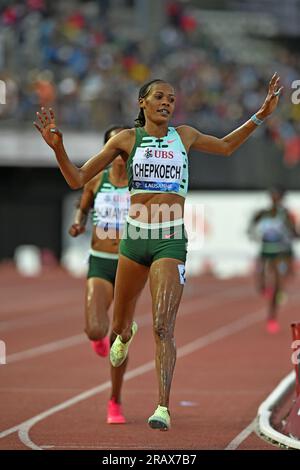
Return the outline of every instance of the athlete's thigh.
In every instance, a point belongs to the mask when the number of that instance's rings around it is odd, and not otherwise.
[[[268,275],[269,285],[271,285],[273,288],[276,283],[277,283],[279,276],[280,276],[278,266],[279,268],[278,260],[277,258],[273,258],[273,259],[268,260],[268,268],[267,266],[268,271]]]
[[[154,319],[156,322],[158,317],[165,317],[166,319],[174,316],[175,318],[178,309],[182,294],[185,281],[185,266],[181,260],[170,258],[162,258],[157,260],[151,265],[150,274],[150,286],[152,298],[152,308]]]
[[[281,281],[286,277],[288,270],[288,266],[287,261],[285,257],[278,257],[275,264],[276,270],[276,275],[277,279]]]
[[[135,305],[142,290],[147,280],[149,272],[149,267],[142,265],[120,254],[118,265],[115,284],[114,303],[114,315],[125,314],[127,310],[131,310]]]
[[[108,310],[113,299],[113,295],[114,289],[112,284],[107,280],[96,277],[92,277],[87,279],[86,288],[86,314],[87,316],[97,312],[107,311]]]
[[[261,287],[262,284],[264,284],[266,271],[265,268],[265,259],[262,257],[258,257],[256,261],[254,276],[255,276],[255,280],[258,285],[258,287]]]

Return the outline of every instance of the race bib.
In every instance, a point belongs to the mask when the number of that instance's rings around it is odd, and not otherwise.
[[[152,148],[146,147],[148,148],[137,148],[136,152],[133,159],[132,166],[133,175],[132,182],[132,187],[135,189],[139,189],[153,191],[161,191],[166,192],[170,191],[179,192],[180,184],[182,178],[183,164],[182,154],[178,151],[174,150]]]
[[[261,234],[262,241],[265,242],[279,242],[283,240],[285,231],[285,228],[280,220],[273,218],[274,219],[270,218],[271,219],[266,219],[261,221],[258,225],[258,229]]]
[[[181,264],[183,265],[177,265],[178,269],[179,277],[180,284],[185,284],[186,280],[185,274],[186,272],[185,265]]]
[[[98,227],[113,228],[119,229],[123,226],[129,211],[130,197],[128,192],[124,193],[108,192],[106,193],[98,193],[95,199],[94,208],[94,220]]]

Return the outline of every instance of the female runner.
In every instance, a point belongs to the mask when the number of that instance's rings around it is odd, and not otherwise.
[[[76,189],[81,187],[113,161],[120,154],[126,163],[131,197],[131,205],[124,235],[120,244],[120,255],[116,280],[114,306],[113,331],[118,335],[111,348],[110,355],[111,362],[114,367],[120,367],[126,359],[129,346],[138,327],[133,320],[136,302],[149,275],[152,300],[153,329],[156,346],[156,367],[159,392],[157,408],[148,421],[150,427],[167,431],[170,427],[169,398],[176,357],[174,334],[175,321],[181,298],[185,280],[186,238],[183,221],[185,196],[188,188],[188,151],[194,150],[227,156],[231,155],[276,108],[281,90],[279,86],[279,77],[276,72],[271,79],[266,99],[257,113],[234,131],[222,138],[206,135],[187,125],[168,127],[175,107],[176,97],[174,88],[168,83],[162,80],[154,80],[144,85],[139,91],[139,106],[140,110],[136,123],[136,128],[125,130],[110,139],[102,150],[79,168],[72,164],[64,147],[61,133],[56,125],[53,111],[42,109],[37,115],[40,123],[35,125],[48,145],[54,150],[60,169],[71,188]]]
[[[85,316],[86,324],[85,331],[96,354],[104,357],[108,355],[110,343],[112,344],[117,336],[112,332],[108,338],[109,322],[108,310],[113,300],[115,280],[117,268],[120,237],[129,208],[130,201],[126,168],[122,157],[118,156],[113,162],[110,168],[103,171],[90,180],[84,187],[74,221],[69,230],[70,236],[77,237],[84,232],[89,212],[93,207],[93,228],[86,287]],[[121,406],[121,389],[124,375],[128,361],[126,360],[119,368],[111,367],[111,379],[112,385],[111,394],[107,409],[107,424],[113,424],[126,423]],[[112,126],[104,134],[104,144],[112,137],[126,127]]]

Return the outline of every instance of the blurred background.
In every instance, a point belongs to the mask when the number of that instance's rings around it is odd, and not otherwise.
[[[137,96],[140,85],[153,78],[163,78],[172,83],[177,91],[177,105],[172,125],[189,124],[204,132],[221,137],[248,119],[261,105],[266,95],[268,82],[276,70],[280,75],[284,90],[279,108],[230,159],[193,153],[190,158],[190,202],[204,205],[203,229],[206,237],[204,243],[190,262],[190,273],[198,273],[209,267],[220,275],[243,274],[251,269],[256,249],[247,238],[246,229],[253,212],[267,205],[266,189],[272,184],[281,184],[289,190],[289,203],[297,222],[300,218],[300,196],[298,192],[300,179],[300,106],[291,98],[298,91],[294,81],[300,80],[300,0],[169,0],[58,0],[28,0],[24,1],[0,1],[0,69],[1,89],[5,88],[5,100],[0,96],[0,225],[0,261],[6,262],[12,259],[20,245],[33,245],[41,252],[43,264],[50,265],[67,258],[74,245],[80,253],[86,252],[89,242],[89,233],[80,240],[70,240],[67,231],[79,194],[69,189],[57,168],[54,156],[31,124],[40,106],[52,106],[55,110],[67,150],[72,161],[79,165],[101,148],[104,130],[113,123],[132,125],[138,113]]]

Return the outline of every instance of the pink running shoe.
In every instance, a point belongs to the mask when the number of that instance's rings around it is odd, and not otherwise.
[[[122,424],[126,423],[126,420],[123,414],[122,409],[120,404],[116,403],[114,396],[108,403],[107,414],[107,423],[110,424]]]
[[[104,357],[108,356],[109,350],[110,348],[109,337],[107,336],[102,339],[98,340],[91,340],[91,344],[93,349],[94,349],[95,353],[99,355],[100,356]]]
[[[275,319],[269,319],[268,321],[267,319],[267,324],[266,326],[267,332],[271,334],[275,334],[279,332],[280,330],[280,326],[277,320]]]

